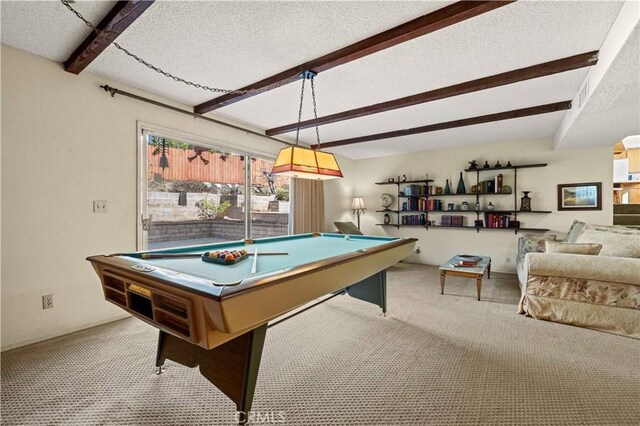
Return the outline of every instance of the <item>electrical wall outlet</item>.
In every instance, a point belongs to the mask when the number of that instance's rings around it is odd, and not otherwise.
[[[108,202],[103,200],[94,200],[93,203],[93,212],[96,213],[107,213],[108,211]]]
[[[48,294],[50,295],[46,295],[42,296],[42,301],[43,309],[46,309],[53,308],[53,294]]]

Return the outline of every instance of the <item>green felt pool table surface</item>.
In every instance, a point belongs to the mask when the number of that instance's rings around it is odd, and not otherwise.
[[[245,249],[252,253],[257,247],[258,253],[257,270],[256,274],[251,274],[253,255],[234,265],[226,265],[204,262],[200,257],[182,258],[139,259],[142,252],[124,254],[122,258],[130,258],[138,263],[203,279],[223,283],[232,283],[246,279],[285,272],[293,268],[347,254],[369,249],[399,240],[399,238],[387,237],[352,235],[347,239],[341,234],[321,234],[317,237],[309,233],[289,236],[255,239],[253,244],[246,244],[242,241],[237,241],[157,250],[145,252],[173,254],[188,253],[203,253],[208,251]],[[211,285],[200,285],[192,283],[199,290],[212,291]],[[288,255],[259,255],[268,252],[284,252]]]

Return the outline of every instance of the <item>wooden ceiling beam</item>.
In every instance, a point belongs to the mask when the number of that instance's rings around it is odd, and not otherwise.
[[[107,48],[111,42],[121,34],[146,10],[153,4],[153,0],[131,0],[129,1],[118,1],[115,5],[96,27],[98,32],[92,31],[70,56],[64,64],[65,70],[75,74],[79,74]]]
[[[300,122],[300,130],[320,125],[328,124],[361,117],[447,98],[528,80],[595,65],[598,59],[598,51],[593,51],[527,67],[477,79],[397,99],[371,105],[337,113]],[[290,132],[296,130],[298,123],[292,123],[286,125],[266,130],[265,134],[271,136]]]
[[[455,128],[486,123],[530,116],[567,110],[571,108],[571,101],[565,101],[525,108],[456,120],[407,129],[393,131],[346,139],[321,143],[321,148],[327,148],[347,145],[392,138],[436,131]],[[318,148],[317,144],[314,148]]]
[[[241,93],[229,93],[210,100],[194,107],[194,113],[203,114],[270,90],[270,86],[287,80],[296,81],[304,70],[308,70],[319,73],[385,49],[455,24],[493,10],[511,3],[516,0],[509,0],[505,1],[461,1],[445,7],[428,14],[325,55],[294,67],[244,87],[238,90],[263,90],[259,92]]]

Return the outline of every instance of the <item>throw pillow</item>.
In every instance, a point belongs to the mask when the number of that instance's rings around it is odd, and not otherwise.
[[[531,234],[527,234],[522,237],[523,244],[520,251],[524,253],[534,252],[538,252],[542,253],[545,252],[545,243],[548,241],[556,241],[557,236],[552,234],[547,235]]]
[[[589,243],[600,244],[603,246],[598,256],[606,256],[640,258],[640,233],[623,233],[610,229],[606,231],[602,230],[592,229],[585,227],[582,233],[578,236],[577,243]]]
[[[586,243],[578,244],[580,243],[563,243],[551,241],[546,241],[545,248],[546,246],[546,253],[565,253],[569,254],[592,255],[598,255],[602,249],[602,245],[598,244]]]
[[[571,243],[575,243],[578,237],[582,231],[584,226],[586,225],[585,223],[577,220],[574,220],[569,230],[565,239],[566,242]]]

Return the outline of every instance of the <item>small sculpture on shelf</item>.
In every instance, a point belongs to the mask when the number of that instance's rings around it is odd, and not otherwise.
[[[478,169],[478,165],[476,160],[473,160],[468,162],[469,164],[469,170],[474,170]]]
[[[503,189],[504,189],[503,182],[503,174],[500,173],[496,178],[496,193],[502,193]]]
[[[496,168],[500,168],[503,166],[499,163],[501,162],[498,160],[495,165],[494,167]]]
[[[481,209],[480,202],[478,201],[476,201],[475,206],[475,211],[479,212]]]
[[[391,218],[389,214],[385,214],[384,217],[384,224],[390,224],[391,220]]]
[[[407,179],[406,175],[404,174],[403,173],[402,180],[404,183]]]
[[[495,207],[492,202],[489,202],[487,208],[488,211],[494,211],[495,209]]]
[[[449,184],[449,180],[447,178],[446,180],[446,184],[444,189],[444,193],[445,195],[449,195],[453,193],[452,192]]]
[[[488,162],[489,161],[485,161],[485,165],[484,163],[483,168],[485,168],[486,169],[491,167]]]
[[[508,161],[506,165],[506,167],[512,167],[512,165],[510,161]]]
[[[456,194],[462,194],[466,193],[466,189],[464,183],[462,172],[460,172],[459,182],[458,183],[456,191]]]
[[[460,209],[464,211],[465,211],[469,210],[469,203],[466,201],[465,201],[461,203],[461,205]]]
[[[523,195],[524,194],[522,198],[521,199],[521,204],[520,211],[531,211],[531,198],[527,195],[532,191],[522,191]]]

